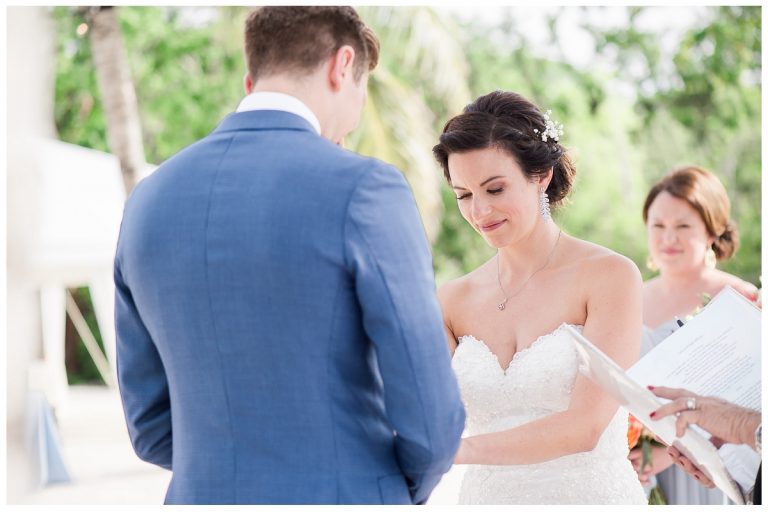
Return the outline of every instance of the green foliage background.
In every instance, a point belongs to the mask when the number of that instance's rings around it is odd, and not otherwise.
[[[433,255],[438,283],[465,273],[489,258],[492,252],[459,215],[452,192],[442,183],[442,174],[430,154],[445,121],[471,99],[496,89],[516,90],[554,113],[552,117],[565,125],[564,143],[576,158],[577,180],[568,205],[554,215],[568,233],[606,246],[635,260],[647,279],[645,233],[640,210],[649,185],[674,166],[696,164],[715,172],[729,191],[742,242],[736,257],[720,267],[758,285],[761,272],[761,7],[701,7],[671,56],[662,51],[658,35],[642,27],[649,8],[626,8],[627,23],[616,29],[582,24],[593,39],[597,54],[612,55],[612,66],[575,66],[562,57],[541,57],[541,49],[527,39],[526,9],[510,7],[493,25],[461,20],[450,12],[428,7],[363,7],[358,10],[382,39],[382,59],[369,84],[369,99],[359,128],[347,141],[352,149],[390,161],[403,170],[413,187],[433,243]],[[119,7],[121,24],[138,97],[147,161],[157,164],[211,131],[222,118],[235,109],[243,93],[242,25],[248,10],[243,7],[190,8],[176,7]],[[75,28],[86,21],[80,9],[56,6],[52,11],[57,26],[56,122],[61,140],[107,151],[106,128],[87,35],[79,38]],[[562,48],[560,15],[568,9],[601,9],[571,7],[553,11],[548,20],[551,47]]]
[[[491,28],[465,25],[463,46],[471,66],[471,89],[474,97],[496,89],[514,90],[553,110],[553,117],[563,123],[567,130],[562,140],[576,158],[577,180],[568,205],[555,214],[556,221],[570,234],[606,246],[633,259],[647,278],[652,275],[645,267],[647,249],[641,211],[647,189],[667,171],[685,164],[695,164],[711,170],[724,182],[732,202],[732,216],[740,228],[741,246],[735,258],[718,266],[759,286],[761,271],[761,7],[716,7],[706,9],[704,15],[684,35],[672,59],[671,71],[660,71],[660,48],[656,36],[637,27],[644,8],[627,8],[629,23],[620,29],[602,30],[587,25],[599,52],[614,51],[616,68],[607,74],[604,70],[578,69],[564,61],[536,57],[524,37],[525,17],[510,15]],[[444,279],[469,271],[490,256],[491,252],[463,221],[452,204],[452,194],[444,192],[447,207],[435,252],[438,276]],[[616,85],[617,79],[636,84],[636,100],[628,100]],[[548,20],[553,40],[557,38],[557,15]]]

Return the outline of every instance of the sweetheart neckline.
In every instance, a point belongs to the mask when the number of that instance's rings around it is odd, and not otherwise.
[[[523,349],[515,352],[506,367],[502,366],[500,361],[498,355],[493,352],[483,340],[477,338],[473,335],[463,335],[458,338],[459,345],[461,345],[465,339],[473,340],[481,345],[489,354],[495,358],[497,367],[506,376],[513,363],[520,360],[524,355],[532,350],[544,340],[553,337],[567,325],[577,328],[583,328],[583,326],[564,322],[552,331],[541,335],[529,345]]]

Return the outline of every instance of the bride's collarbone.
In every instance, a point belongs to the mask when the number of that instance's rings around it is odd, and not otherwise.
[[[552,318],[568,318],[568,316],[531,316],[530,311],[526,314],[520,311],[494,310],[494,314],[472,315],[465,316],[461,321],[454,323],[455,333],[458,339],[464,336],[471,336],[484,342],[494,353],[513,353],[524,350],[538,338],[557,329],[564,321],[552,321]]]
[[[531,332],[527,329],[501,336],[498,331],[475,330],[460,336],[459,340],[463,343],[469,341],[480,346],[484,351],[488,351],[498,362],[502,369],[507,369],[519,355],[530,350],[541,341],[547,339],[550,335],[554,335],[559,328],[559,324],[552,328],[536,329],[536,332]]]
[[[483,341],[493,352],[514,353],[524,350],[538,338],[554,331],[563,323],[575,325],[584,325],[585,319],[578,308],[568,307],[559,307],[551,301],[532,304],[523,300],[509,300],[504,310],[499,310],[494,303],[487,298],[481,302],[474,301],[463,308],[452,319],[453,331],[458,340],[463,336],[472,336]]]

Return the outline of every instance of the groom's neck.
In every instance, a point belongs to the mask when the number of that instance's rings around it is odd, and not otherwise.
[[[327,121],[327,106],[330,102],[330,91],[320,75],[316,73],[298,77],[292,74],[277,74],[262,78],[256,82],[248,93],[257,92],[275,92],[290,95],[300,100],[313,112],[320,122],[321,128],[325,128]]]

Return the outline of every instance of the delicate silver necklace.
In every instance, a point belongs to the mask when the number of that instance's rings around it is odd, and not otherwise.
[[[545,268],[549,264],[557,246],[561,236],[562,230],[559,230],[557,238],[555,243],[547,258],[547,259],[543,266],[538,269],[529,276],[515,293],[511,295],[507,295],[502,284],[500,274],[500,266],[499,255],[497,252],[497,278],[500,290],[504,296],[504,300],[497,305],[497,309],[500,311],[504,310],[508,301],[521,293],[529,281],[539,272]]]

